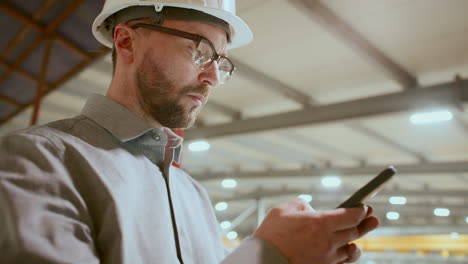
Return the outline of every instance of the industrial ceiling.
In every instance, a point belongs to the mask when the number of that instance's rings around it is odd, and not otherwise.
[[[313,208],[332,209],[386,166],[393,165],[400,171],[393,181],[370,202],[382,221],[382,227],[370,235],[362,246],[366,251],[359,263],[365,264],[378,263],[468,263],[468,65],[468,1],[464,0],[301,0],[237,0],[237,12],[251,27],[254,33],[254,43],[230,52],[238,70],[228,84],[215,88],[195,127],[185,131],[185,145],[182,167],[207,188],[214,204],[227,202],[227,209],[216,212],[220,221],[230,221],[231,225],[224,232],[235,230],[241,239],[252,232],[271,206],[302,194],[308,194]],[[41,124],[79,114],[87,96],[94,92],[104,94],[112,76],[109,52],[92,38],[90,28],[94,17],[99,13],[104,0],[7,0],[0,3],[0,23],[3,29],[0,39],[0,134],[27,127],[33,123]],[[418,122],[415,113],[438,113],[443,119],[432,123]],[[189,144],[201,140],[209,142],[210,150],[202,152],[194,152],[188,149]],[[342,183],[334,188],[322,186],[324,176],[336,176]],[[408,201],[403,206],[388,203],[391,196],[405,197]],[[233,178],[237,184],[234,188],[224,188],[221,182]],[[449,210],[448,216],[438,216],[433,213],[436,208]],[[388,212],[399,213],[399,219],[388,219]]]

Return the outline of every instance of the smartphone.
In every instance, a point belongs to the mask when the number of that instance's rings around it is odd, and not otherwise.
[[[385,185],[385,184],[389,182],[397,171],[394,166],[389,166],[365,185],[348,198],[348,199],[338,206],[337,208],[349,208],[358,207],[364,204],[371,198],[377,194]]]

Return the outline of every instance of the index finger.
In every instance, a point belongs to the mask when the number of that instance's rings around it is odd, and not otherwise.
[[[365,219],[367,215],[367,207],[361,206],[362,207],[348,208],[339,208],[332,210],[327,211],[323,211],[322,214],[324,215],[329,226],[332,231],[339,231],[355,227],[359,225],[359,223]]]
[[[293,214],[299,212],[308,212],[315,211],[308,202],[301,198],[295,198],[295,199],[284,202],[274,207],[274,208],[279,209],[282,213],[287,214]]]

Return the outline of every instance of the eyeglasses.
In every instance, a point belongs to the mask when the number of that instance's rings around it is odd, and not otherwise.
[[[138,24],[132,26],[133,29],[140,27],[145,28],[188,39],[192,40],[196,42],[196,49],[192,55],[193,62],[199,70],[204,71],[209,68],[213,61],[217,61],[218,65],[220,83],[223,84],[227,82],[232,75],[235,70],[235,67],[231,60],[224,56],[218,55],[212,43],[207,39],[203,36],[165,27],[149,24],[138,23]]]

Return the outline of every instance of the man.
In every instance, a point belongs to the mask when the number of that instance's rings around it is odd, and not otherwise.
[[[165,4],[150,0],[108,0],[93,26],[93,32],[98,40],[114,49],[115,64],[114,75],[106,96],[95,95],[90,98],[79,116],[20,131],[4,137],[1,143],[0,178],[0,221],[2,228],[0,235],[0,263],[201,263],[259,263],[328,264],[354,262],[359,258],[360,250],[351,242],[377,227],[379,221],[372,215],[372,209],[358,208],[316,212],[302,198],[288,201],[273,208],[258,229],[232,252],[228,253],[222,245],[218,226],[208,195],[201,185],[180,169],[171,166],[173,160],[178,160],[182,139],[172,132],[172,128],[188,128],[193,124],[200,109],[206,102],[212,88],[228,80],[235,68],[227,56],[227,49],[246,44],[252,39],[250,30],[234,12],[234,1],[169,1]]]

